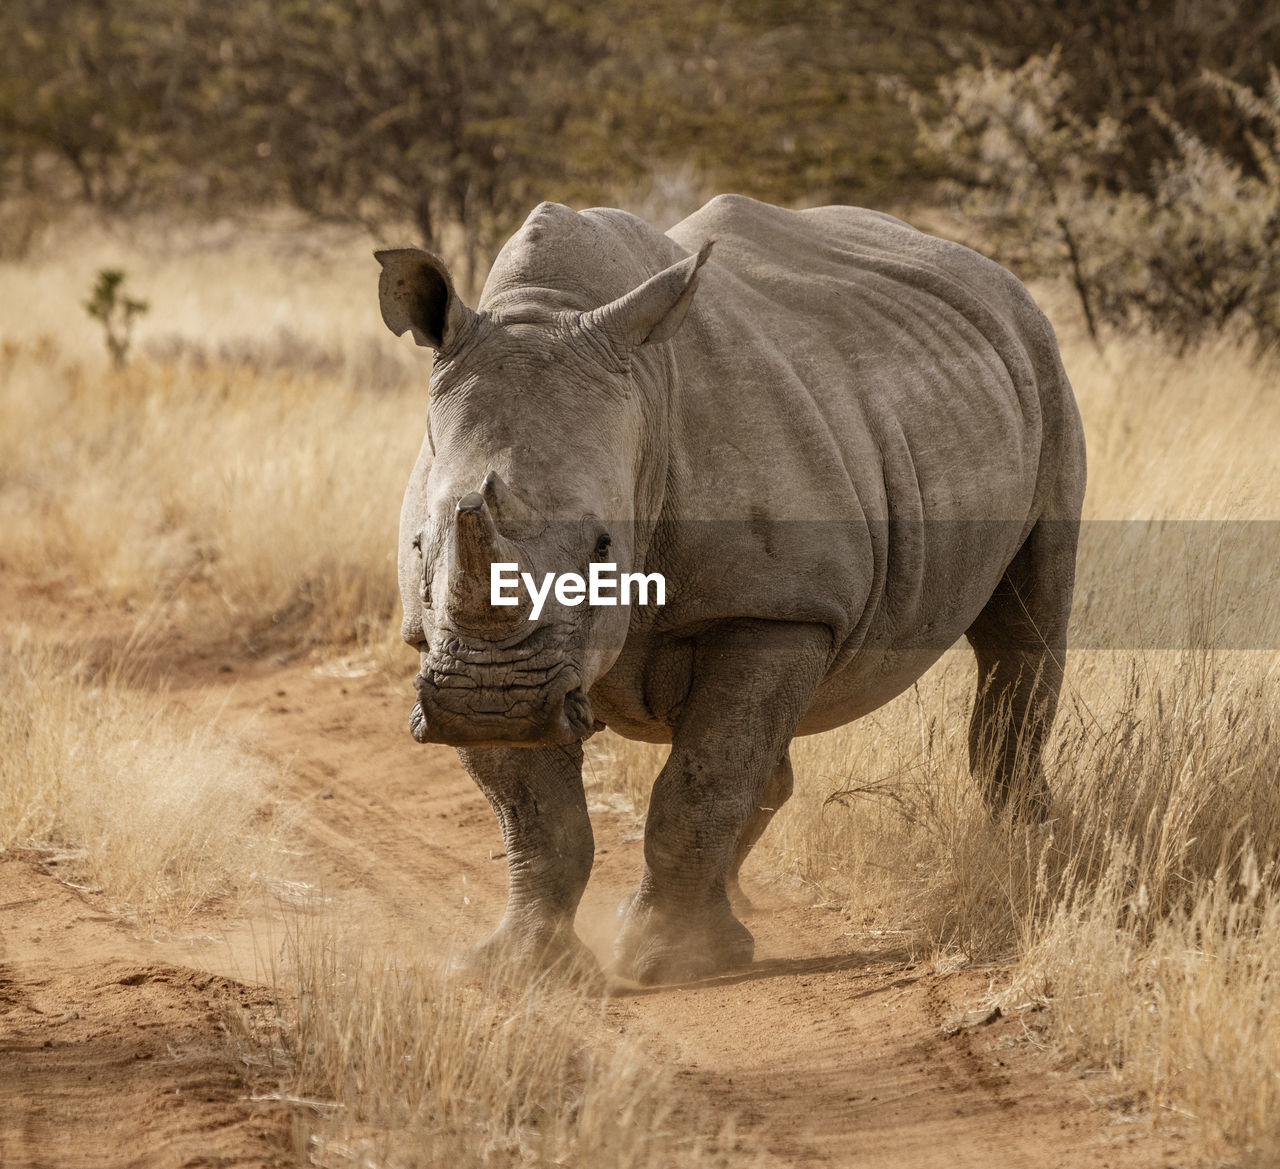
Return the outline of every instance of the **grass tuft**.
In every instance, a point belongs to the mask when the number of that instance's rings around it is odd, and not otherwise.
[[[152,690],[133,688],[121,672],[95,678],[69,656],[22,639],[0,649],[0,687],[6,699],[0,706],[0,849],[35,849],[56,859],[64,877],[104,893],[114,904],[152,926],[176,930],[204,906],[251,892],[265,881],[275,857],[272,776],[268,769],[223,735],[213,720],[173,712]]]
[[[294,991],[285,1004],[285,1043],[293,1058],[289,1098],[310,1101],[307,1138],[314,1164],[385,1164],[410,1169],[448,1165],[468,1169],[497,1164],[663,1169],[674,1164],[694,1166],[718,1164],[704,1118],[675,1114],[680,1106],[668,1074],[631,1041],[587,1041],[600,1028],[602,1005],[598,999],[528,979],[521,971],[495,972],[483,980],[468,979],[453,971],[444,956],[398,945],[394,951],[361,945],[304,922],[292,937]]]

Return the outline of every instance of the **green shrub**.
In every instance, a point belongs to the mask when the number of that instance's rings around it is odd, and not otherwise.
[[[99,272],[90,299],[84,303],[85,311],[102,325],[107,349],[116,368],[122,368],[126,363],[136,318],[146,313],[149,307],[147,302],[132,298],[123,292],[124,272],[116,269],[104,269]]]

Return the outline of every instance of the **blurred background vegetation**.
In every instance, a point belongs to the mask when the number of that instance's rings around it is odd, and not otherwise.
[[[579,204],[637,201],[636,192],[674,182],[692,209],[703,194],[729,189],[787,205],[846,202],[901,210],[942,200],[965,211],[975,241],[1028,277],[1048,270],[1069,274],[1090,330],[1148,324],[1193,341],[1204,328],[1239,319],[1264,346],[1280,337],[1274,254],[1280,231],[1280,89],[1272,63],[1280,59],[1280,8],[1271,0],[1065,0],[1048,6],[1038,0],[649,0],[641,5],[617,0],[250,0],[223,6],[187,0],[6,0],[0,11],[0,252],[20,256],[74,202],[114,215],[159,207],[215,214],[284,203],[319,217],[355,221],[383,233],[404,229],[437,249],[448,231],[472,272],[541,198]]]

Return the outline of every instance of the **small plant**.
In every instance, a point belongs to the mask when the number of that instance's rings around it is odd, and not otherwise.
[[[83,304],[88,315],[101,322],[105,335],[105,342],[115,368],[124,368],[131,343],[134,324],[137,317],[147,312],[149,307],[147,302],[131,298],[122,291],[126,273],[117,269],[104,269],[99,272],[90,299]]]

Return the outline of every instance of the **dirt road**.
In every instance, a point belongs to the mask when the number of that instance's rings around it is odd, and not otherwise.
[[[1025,1035],[1017,1018],[944,1028],[976,1005],[989,975],[972,969],[944,975],[908,961],[886,939],[857,935],[837,911],[787,903],[749,883],[748,890],[766,906],[752,918],[758,960],[741,973],[690,986],[620,991],[608,1003],[600,1026],[635,1038],[672,1071],[680,1091],[718,1117],[736,1116],[742,1151],[772,1166],[1002,1166],[1109,1167],[1182,1165],[1177,1139],[1091,1102],[1106,1086],[1059,1069]],[[287,1109],[250,1100],[221,1029],[229,1003],[250,1018],[268,1002],[253,955],[272,930],[269,906],[256,919],[204,923],[214,941],[149,942],[106,914],[95,898],[62,885],[48,858],[0,855],[0,1161],[5,1168],[295,1164]],[[223,721],[284,768],[301,844],[293,878],[320,890],[335,910],[356,915],[372,934],[393,942],[412,931],[476,941],[498,920],[505,896],[505,869],[496,822],[450,750],[414,745],[406,729],[408,702],[376,678],[310,661],[277,664],[206,660],[186,664],[175,673],[173,701],[225,704]],[[635,880],[640,853],[633,817],[595,808],[597,863],[580,918],[583,937],[606,957],[613,909]]]

